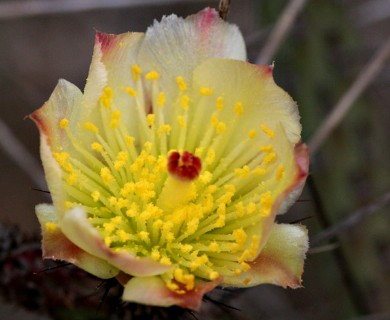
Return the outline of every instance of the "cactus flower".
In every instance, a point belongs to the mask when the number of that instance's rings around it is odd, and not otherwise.
[[[302,225],[275,224],[275,215],[284,213],[300,194],[308,171],[308,154],[305,146],[300,143],[301,128],[297,106],[289,95],[274,83],[271,66],[254,65],[247,62],[243,39],[237,27],[221,20],[215,10],[209,8],[185,19],[172,15],[154,23],[145,33],[128,33],[117,35],[97,33],[91,65],[84,92],[65,80],[60,80],[49,100],[29,116],[39,127],[41,142],[41,157],[53,203],[37,205],[36,212],[42,228],[43,258],[65,260],[102,279],[115,278],[124,286],[123,299],[148,305],[167,306],[175,305],[195,310],[199,309],[203,295],[218,286],[248,287],[266,283],[295,288],[300,286],[303,263],[308,246],[307,231]]]

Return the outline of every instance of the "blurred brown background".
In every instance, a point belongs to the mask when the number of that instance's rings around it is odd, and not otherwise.
[[[36,188],[46,190],[39,159],[39,136],[34,124],[23,118],[42,105],[49,97],[59,78],[64,78],[83,89],[91,57],[95,30],[111,33],[120,33],[128,31],[144,31],[154,20],[172,13],[185,17],[207,6],[217,7],[219,1],[164,1],[160,0],[150,1],[94,1],[90,0],[70,1],[9,1],[2,0],[0,4],[0,154],[1,191],[0,224],[17,225],[24,234],[39,234],[39,227],[33,209],[37,203],[49,201],[47,194],[32,189]],[[293,291],[267,286],[255,288],[236,293],[225,302],[242,310],[238,311],[206,307],[199,319],[390,319],[390,210],[388,206],[344,232],[330,243],[337,243],[338,249],[308,255],[303,289]],[[304,141],[308,141],[333,107],[357,76],[365,64],[390,37],[390,1],[382,0],[309,0],[275,56],[275,78],[298,102],[302,117]],[[339,222],[357,209],[374,201],[390,190],[390,64],[388,59],[381,71],[312,160],[311,175],[312,179],[301,200],[284,220],[289,222],[311,216],[304,223],[309,227],[310,236],[314,236],[329,225]],[[229,21],[239,26],[247,42],[249,61],[255,62],[275,23],[289,1],[285,0],[232,0]],[[25,319],[35,319],[36,314],[26,315],[10,302],[0,308],[0,314],[7,315],[16,311]],[[312,193],[318,190],[318,199]]]

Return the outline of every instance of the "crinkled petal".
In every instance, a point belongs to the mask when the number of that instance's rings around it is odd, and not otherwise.
[[[58,225],[59,218],[55,209],[52,205],[41,204],[36,207],[36,213],[40,222],[42,230],[42,246],[43,258],[48,259],[63,260],[69,262],[98,277],[104,279],[112,278],[118,274],[119,270],[114,267],[105,261],[89,254],[75,245],[75,244],[68,240],[61,230]]]
[[[199,281],[193,290],[187,291],[183,294],[179,294],[172,291],[167,288],[163,280],[157,276],[152,277],[133,277],[124,287],[123,300],[142,304],[166,307],[175,305],[198,311],[204,294],[214,289],[219,284],[220,280],[216,280],[212,282]]]
[[[301,286],[301,276],[303,272],[303,266],[306,253],[308,249],[308,238],[307,229],[301,225],[275,224],[272,229],[271,233],[265,246],[258,257],[253,261],[249,263],[251,270],[236,277],[225,277],[223,283],[225,285],[241,287],[251,286],[268,283],[286,287],[297,288]]]
[[[139,56],[142,67],[145,71],[156,70],[160,73],[164,82],[163,87],[170,95],[170,90],[164,86],[175,80],[177,76],[181,76],[186,80],[190,80],[193,69],[206,59],[214,57],[222,57],[242,60],[246,60],[246,52],[243,38],[237,26],[228,24],[218,17],[218,13],[213,9],[207,8],[185,19],[172,15],[163,18],[161,22],[155,21],[153,25],[149,27],[145,35],[145,39]]]
[[[104,260],[124,272],[134,276],[148,276],[161,274],[172,268],[172,266],[167,266],[154,261],[150,257],[140,258],[135,256],[128,252],[116,252],[107,247],[102,240],[97,230],[88,222],[86,212],[81,207],[76,207],[65,214],[63,218],[60,222],[60,228],[67,238],[76,245],[92,255]]]

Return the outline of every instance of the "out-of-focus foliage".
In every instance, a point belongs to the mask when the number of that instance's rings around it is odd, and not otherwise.
[[[354,28],[346,7],[338,1],[309,1],[294,27],[291,34],[280,49],[276,57],[276,78],[288,88],[299,104],[302,117],[304,139],[310,138],[329,112],[357,75],[373,52],[366,52],[363,37]],[[388,126],[389,110],[384,110],[384,104],[373,98],[375,93],[381,93],[381,84],[378,79],[371,91],[356,102],[352,110],[312,161],[312,177],[317,186],[330,222],[334,223],[340,220],[347,214],[379,196],[389,189],[390,173],[389,169],[390,149],[387,141],[389,132]],[[341,249],[335,254],[327,253],[311,258],[314,266],[308,270],[306,285],[311,287],[310,281],[317,281],[318,289],[338,298],[335,305],[329,308],[329,317],[344,318],[360,312],[382,312],[389,311],[390,296],[388,272],[390,236],[388,230],[390,224],[386,209],[341,237]],[[279,15],[286,1],[262,1],[257,9],[264,24],[272,23]],[[347,258],[343,263],[350,277],[349,291],[345,290],[346,284],[336,279],[340,268],[338,256],[342,252]],[[318,216],[309,224],[311,233],[315,234],[322,226],[318,226]],[[327,299],[318,292],[319,299]],[[286,70],[290,71],[286,78]]]

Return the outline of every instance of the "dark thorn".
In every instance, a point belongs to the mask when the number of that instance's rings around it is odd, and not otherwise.
[[[235,307],[231,306],[228,305],[224,303],[213,299],[208,296],[205,295],[204,298],[205,301],[209,301],[219,306],[220,306],[230,309],[238,311],[242,311],[241,310]]]
[[[56,266],[47,268],[37,272],[34,272],[35,275],[45,272],[50,271],[61,268],[66,267],[72,264],[70,263],[66,263]]]
[[[301,219],[294,220],[288,223],[291,224],[296,224],[310,219],[314,217],[312,216],[306,216],[308,217],[299,218]]]
[[[193,311],[189,310],[186,311],[194,318],[194,319],[199,320],[196,316]]]
[[[299,199],[295,202],[312,202],[312,200],[310,199]]]
[[[31,187],[31,190],[45,193],[50,194],[50,191],[43,190],[38,188]]]

